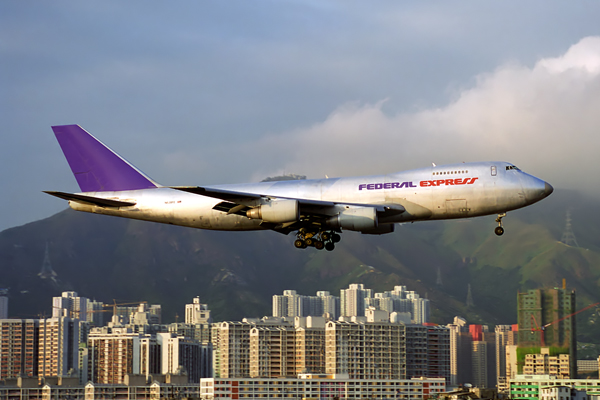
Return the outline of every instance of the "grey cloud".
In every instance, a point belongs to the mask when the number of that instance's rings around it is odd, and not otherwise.
[[[469,112],[468,97],[491,102],[492,97],[476,97],[477,90],[484,90],[486,76],[499,80],[494,68],[509,71],[514,66],[513,78],[528,81],[538,60],[555,57],[584,36],[597,35],[600,4],[590,3],[576,7],[568,3],[535,1],[530,3],[380,1],[377,7],[362,1],[184,1],[166,3],[155,1],[67,1],[57,2],[1,2],[0,7],[0,116],[3,123],[0,151],[0,175],[6,193],[1,200],[0,230],[49,215],[65,207],[64,203],[41,194],[41,190],[78,190],[52,134],[49,125],[79,123],[159,182],[178,184],[210,184],[256,180],[283,170],[316,176],[377,173],[443,162],[505,156],[477,135],[471,135],[469,146],[462,130],[477,131],[462,114]],[[584,87],[581,95],[569,91],[562,104],[535,108],[539,111],[597,106],[593,98],[585,105],[582,100],[591,89]],[[584,140],[585,126],[576,118],[554,121],[580,129],[571,140]],[[559,102],[551,87],[567,80],[547,80],[547,96],[540,87],[529,92]],[[471,124],[492,125],[493,116],[482,105]],[[516,121],[505,129],[523,131]],[[460,145],[448,139],[457,135]],[[593,83],[574,79],[585,86]],[[513,161],[513,152],[504,157]]]

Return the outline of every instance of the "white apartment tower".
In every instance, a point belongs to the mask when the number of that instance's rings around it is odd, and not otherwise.
[[[65,317],[87,321],[87,311],[88,299],[84,297],[79,297],[77,292],[71,291],[62,292],[61,297],[53,297],[53,301],[52,318]]]
[[[510,325],[497,325],[495,328],[496,354],[496,366],[497,386],[498,392],[505,392],[508,388],[507,365],[507,346],[515,345],[517,342],[517,327]]]
[[[356,316],[365,316],[365,299],[374,297],[372,289],[365,289],[363,284],[350,284],[348,289],[342,289],[340,292],[341,314],[343,316],[349,317]]]
[[[186,304],[185,315],[185,324],[208,324],[212,323],[211,311],[208,309],[208,305],[200,303],[200,297],[195,297],[192,304]]]
[[[318,291],[316,294],[318,299],[320,299],[322,306],[322,315],[328,315],[331,319],[336,320],[340,317],[340,298],[336,296],[331,295],[329,291]]]
[[[161,353],[161,373],[165,375],[167,374],[178,375],[184,370],[187,374],[189,383],[199,383],[201,378],[209,377],[205,361],[208,354],[204,351],[207,347],[192,339],[170,333],[156,333],[156,342],[160,345]]]

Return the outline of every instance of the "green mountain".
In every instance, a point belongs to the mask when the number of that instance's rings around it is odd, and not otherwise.
[[[51,312],[51,298],[66,290],[74,290],[83,296],[106,302],[146,301],[163,305],[163,321],[174,321],[176,314],[183,315],[185,305],[196,295],[211,308],[216,320],[237,319],[247,316],[262,316],[271,314],[271,296],[292,288],[303,294],[313,294],[318,290],[328,290],[334,294],[351,283],[362,283],[376,291],[391,290],[394,285],[405,285],[432,300],[433,321],[442,324],[450,322],[455,315],[461,315],[471,323],[506,324],[516,323],[516,294],[529,288],[561,286],[564,278],[568,287],[577,290],[579,308],[600,301],[600,210],[598,202],[573,192],[557,190],[551,197],[534,206],[510,213],[504,220],[506,232],[501,238],[494,235],[494,217],[442,222],[428,222],[400,225],[394,234],[375,236],[346,232],[334,252],[295,249],[292,244],[294,238],[271,232],[214,232],[87,214],[66,210],[46,219],[0,232],[0,288],[9,288],[10,316],[28,317]],[[596,343],[600,337],[600,321],[595,307],[578,315],[578,333],[582,341]],[[572,226],[579,248],[561,243],[567,209],[571,210]],[[38,275],[42,266],[46,246],[57,279],[41,279]],[[466,304],[469,285],[474,306]]]

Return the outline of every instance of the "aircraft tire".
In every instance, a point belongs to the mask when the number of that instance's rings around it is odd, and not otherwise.
[[[341,236],[339,234],[335,233],[332,235],[332,239],[333,243],[337,243],[340,242],[341,238]]]
[[[331,239],[331,236],[329,232],[322,232],[321,234],[321,238],[323,241],[327,241]]]
[[[330,242],[329,241],[326,245],[325,243],[325,249],[328,251],[333,251],[335,247],[334,243]]]
[[[297,248],[304,248],[306,247],[304,241],[298,239],[294,241],[294,246]]]
[[[497,236],[499,236],[503,235],[504,231],[504,228],[499,226],[497,227],[496,227],[494,231]]]
[[[314,240],[312,238],[308,238],[305,240],[305,244],[308,246],[312,246],[314,244]]]
[[[324,242],[319,240],[314,242],[314,247],[318,250],[322,250],[325,246]]]

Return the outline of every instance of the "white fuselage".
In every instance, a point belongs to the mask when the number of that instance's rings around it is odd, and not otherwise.
[[[369,204],[402,205],[406,211],[397,215],[380,219],[380,224],[425,220],[435,220],[471,217],[501,213],[523,207],[536,202],[547,196],[544,181],[523,172],[504,162],[483,162],[479,163],[465,163],[427,168],[375,176],[269,182],[245,184],[212,186],[212,188],[284,198],[325,201],[348,204]],[[70,206],[75,210],[178,225],[204,229],[223,230],[250,230],[265,229],[260,226],[261,221],[212,209],[223,200],[165,187],[112,192],[86,192],[85,195],[110,199],[135,202],[135,206],[119,207],[106,207],[70,201]]]

